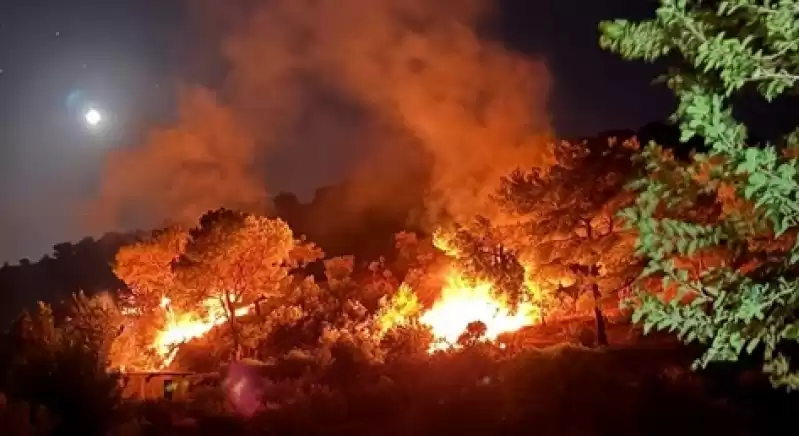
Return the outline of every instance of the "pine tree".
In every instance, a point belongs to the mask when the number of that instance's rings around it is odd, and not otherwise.
[[[176,269],[176,276],[187,292],[182,299],[192,301],[197,305],[210,301],[222,310],[222,315],[229,327],[234,353],[238,357],[242,351],[242,333],[238,315],[239,311],[255,304],[264,298],[277,295],[294,262],[291,258],[292,252],[297,244],[292,231],[284,221],[222,209],[205,214],[200,221],[200,225],[191,231],[189,241]]]
[[[799,3],[795,0],[730,0],[724,1],[660,0],[654,19],[637,22],[617,20],[600,24],[600,45],[624,57],[651,62],[665,57],[678,63],[662,79],[676,95],[679,103],[672,119],[679,124],[684,142],[698,135],[706,142],[709,152],[694,154],[688,163],[682,163],[656,145],[649,145],[642,154],[648,174],[631,185],[639,194],[636,204],[622,212],[628,224],[638,230],[637,251],[647,262],[636,298],[635,319],[643,322],[646,330],[672,330],[686,341],[700,341],[707,349],[694,366],[703,367],[713,361],[737,361],[743,352],[762,354],[763,368],[775,386],[799,387],[799,373],[792,369],[786,345],[799,341],[799,283],[797,276],[799,257],[799,186],[797,176],[799,129],[775,142],[752,143],[745,125],[732,116],[736,96],[753,89],[768,101],[796,90],[799,68]],[[696,205],[713,204],[712,213]],[[659,282],[659,293],[652,284]]]
[[[515,219],[519,233],[526,235],[525,253],[531,260],[528,269],[541,285],[552,289],[556,301],[566,302],[571,310],[577,310],[579,301],[588,296],[593,303],[598,345],[607,345],[606,324],[602,310],[603,302],[616,300],[635,278],[640,268],[633,255],[634,234],[622,228],[616,213],[630,203],[634,197],[624,189],[625,184],[636,172],[631,158],[638,149],[638,142],[611,138],[581,143],[564,142],[554,147],[555,163],[546,172],[536,169],[529,171],[517,171],[502,179],[496,199],[504,210]]]

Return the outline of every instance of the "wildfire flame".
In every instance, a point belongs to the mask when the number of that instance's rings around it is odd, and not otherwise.
[[[171,305],[171,300],[167,297],[163,297],[161,301],[161,307],[166,314],[165,327],[157,332],[152,346],[162,360],[162,368],[170,365],[177,353],[179,345],[203,336],[215,327],[227,322],[225,311],[220,298],[208,298],[203,303],[206,312],[201,315],[197,313],[184,313],[177,315]],[[250,313],[251,307],[238,307],[234,312],[234,316],[238,317]]]
[[[492,294],[493,284],[485,282],[471,285],[457,269],[453,268],[447,273],[446,282],[439,300],[435,302],[432,308],[421,315],[420,322],[431,329],[436,340],[430,351],[458,347],[458,340],[472,322],[482,322],[486,328],[484,340],[496,340],[500,334],[516,331],[536,322],[536,308],[528,303],[520,304],[516,311],[512,311],[507,302]]]
[[[492,282],[470,280],[468,276],[453,263],[445,272],[444,282],[439,299],[428,309],[424,310],[410,285],[403,283],[379,316],[381,334],[414,318],[431,330],[434,340],[428,352],[450,348],[459,348],[458,341],[471,323],[480,322],[486,327],[481,339],[495,341],[501,334],[513,332],[537,322],[540,315],[537,305],[522,301],[513,311],[511,305],[496,292]],[[154,334],[150,347],[160,359],[153,369],[162,369],[168,367],[176,357],[180,345],[205,335],[214,328],[227,322],[227,315],[223,301],[219,296],[207,299],[203,303],[203,310],[182,312],[173,307],[171,298],[163,296],[160,303],[164,325]],[[454,260],[461,255],[444,232],[436,232],[433,241],[436,247]],[[244,306],[234,301],[235,308],[233,316],[238,317],[248,314],[253,306]],[[136,319],[142,312],[134,308],[125,308],[122,314]]]
[[[436,340],[430,351],[457,346],[457,341],[471,322],[482,322],[486,328],[483,339],[496,340],[500,334],[512,332],[535,323],[538,317],[535,305],[522,302],[514,312],[507,301],[495,294],[493,284],[485,281],[474,283],[466,278],[463,272],[454,267],[448,270],[440,298],[431,309],[421,316],[420,321],[431,328]],[[451,235],[440,229],[433,234],[433,245],[452,258],[458,258],[461,254],[456,245],[452,243]]]
[[[482,339],[493,341],[501,334],[512,332],[533,324],[539,319],[540,314],[537,306],[528,302],[521,302],[515,311],[511,309],[511,305],[494,291],[494,284],[486,281],[473,282],[459,269],[453,265],[446,272],[444,284],[439,298],[430,309],[422,312],[418,319],[421,324],[430,328],[434,337],[430,352],[443,349],[459,347],[458,341],[471,323],[480,322],[486,326]],[[420,311],[415,295],[407,284],[403,283],[391,303],[391,308],[381,316],[381,324],[384,331],[406,322],[412,312]],[[447,233],[440,230],[433,234],[433,245],[453,259],[461,254]]]

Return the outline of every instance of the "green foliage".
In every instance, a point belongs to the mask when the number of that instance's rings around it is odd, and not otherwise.
[[[799,3],[795,0],[732,0],[713,2],[694,0],[661,0],[654,19],[640,22],[621,20],[601,23],[600,45],[626,58],[653,61],[669,54],[679,59],[680,66],[671,70],[663,79],[678,97],[679,103],[673,117],[681,128],[683,141],[699,135],[709,147],[709,153],[694,155],[689,163],[681,164],[655,145],[649,145],[641,156],[649,174],[630,186],[640,194],[635,205],[622,213],[629,226],[638,230],[637,252],[648,261],[638,296],[635,318],[644,323],[644,328],[675,331],[686,341],[698,341],[707,345],[706,353],[695,364],[701,368],[714,361],[735,361],[743,353],[762,352],[763,368],[776,386],[799,387],[799,374],[792,368],[785,344],[799,341],[799,283],[796,275],[799,252],[796,235],[799,216],[799,189],[795,148],[799,130],[775,143],[747,144],[747,127],[733,117],[733,98],[750,87],[768,101],[795,90],[799,74]],[[662,294],[644,287],[659,280]]]

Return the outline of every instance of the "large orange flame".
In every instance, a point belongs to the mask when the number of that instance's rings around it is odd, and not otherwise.
[[[402,283],[396,292],[386,304],[378,315],[378,322],[381,334],[385,334],[388,331],[398,326],[406,325],[410,319],[418,316],[421,309],[421,305],[415,292],[408,283]]]
[[[530,303],[521,303],[515,312],[511,310],[510,305],[492,292],[493,285],[487,282],[483,282],[472,285],[455,267],[448,271],[445,284],[439,300],[435,302],[432,308],[420,316],[421,323],[430,327],[436,340],[430,351],[448,348],[458,347],[458,340],[472,322],[482,322],[486,328],[483,338],[487,340],[496,340],[500,334],[512,332],[535,323],[537,319],[536,308]]]
[[[496,340],[500,334],[512,332],[535,323],[540,316],[538,308],[533,304],[524,302],[518,305],[516,311],[512,310],[508,302],[496,294],[492,283],[485,281],[474,282],[467,279],[462,271],[453,266],[446,272],[445,283],[438,301],[420,317],[420,322],[430,327],[436,340],[430,351],[458,346],[457,341],[471,322],[482,322],[486,328],[483,339]],[[433,234],[433,245],[444,253],[453,258],[458,258],[461,254],[456,245],[452,243],[451,236],[440,229]]]
[[[177,353],[179,345],[203,336],[215,327],[224,323],[228,320],[220,298],[207,298],[203,303],[205,311],[202,315],[192,312],[176,314],[171,305],[171,300],[164,296],[161,301],[161,307],[165,313],[165,327],[157,332],[152,346],[162,360],[162,368],[170,365]],[[238,317],[250,313],[251,307],[247,306],[234,309],[234,316]]]
[[[458,341],[471,323],[480,322],[486,327],[481,339],[495,341],[501,334],[513,332],[537,322],[541,314],[538,306],[529,302],[521,302],[515,310],[495,289],[492,282],[470,280],[468,276],[453,263],[445,272],[445,279],[440,296],[430,309],[424,310],[410,285],[403,283],[378,317],[381,334],[414,318],[421,324],[429,327],[435,339],[428,351],[459,347]],[[227,317],[222,298],[218,296],[207,299],[203,302],[203,309],[195,312],[181,312],[173,307],[170,298],[163,296],[160,306],[163,317],[163,327],[153,335],[150,347],[157,355],[159,362],[150,369],[156,370],[166,368],[173,362],[180,345],[205,335],[214,328],[226,322]],[[454,259],[462,255],[445,232],[435,232],[434,245],[440,250]],[[252,306],[244,306],[235,302],[234,316],[239,317],[251,312]],[[139,308],[125,308],[122,314],[136,318],[142,314]]]

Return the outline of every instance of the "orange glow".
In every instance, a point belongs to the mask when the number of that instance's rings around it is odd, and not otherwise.
[[[420,318],[421,323],[430,327],[436,340],[430,351],[456,347],[458,338],[464,333],[468,325],[473,322],[482,322],[487,328],[484,339],[489,340],[496,340],[500,334],[516,331],[526,326],[534,324],[537,318],[535,307],[529,303],[521,304],[516,312],[512,312],[508,304],[492,294],[492,283],[478,283],[472,287],[459,271],[452,268],[447,275],[446,282],[440,298],[431,309],[425,312]]]
[[[416,317],[420,313],[421,307],[417,296],[411,287],[406,283],[402,283],[396,293],[387,303],[378,315],[378,322],[381,334],[383,334],[395,327],[407,324],[410,319]]]
[[[417,323],[430,329],[434,339],[428,350],[430,353],[440,350],[460,347],[458,341],[472,322],[481,322],[486,328],[481,340],[495,341],[500,335],[517,331],[524,327],[536,324],[541,318],[540,306],[529,301],[522,301],[514,312],[509,303],[490,281],[473,280],[466,272],[457,266],[456,260],[463,255],[446,232],[434,233],[433,244],[453,261],[443,271],[443,282],[438,299],[428,309],[424,308],[412,286],[404,282],[394,295],[383,301],[383,308],[375,315],[380,335],[400,326]],[[146,364],[135,364],[139,370],[159,370],[169,367],[174,360],[181,345],[205,335],[227,321],[223,297],[219,295],[204,300],[201,310],[183,311],[174,307],[169,297],[162,297],[155,321],[142,317],[142,310],[137,308],[125,308],[122,313],[131,319],[136,328],[146,329],[154,323],[160,327],[155,331],[150,330],[143,342],[145,347],[153,351],[157,359],[149,359]],[[239,317],[250,313],[253,306],[246,306],[234,301],[234,316]],[[126,365],[114,365],[124,369],[136,356],[125,355],[116,359]],[[530,279],[525,284],[530,292],[537,288]],[[122,353],[129,352],[131,347],[123,347]]]
[[[430,351],[458,347],[457,341],[470,323],[481,322],[487,327],[483,339],[492,341],[497,339],[500,334],[514,332],[526,326],[533,325],[540,318],[540,312],[536,306],[530,303],[520,303],[516,311],[512,311],[509,304],[494,292],[494,284],[484,281],[475,283],[465,277],[463,272],[453,266],[446,272],[445,283],[440,296],[431,309],[425,312],[420,318],[421,323],[430,327],[436,340]],[[463,254],[452,242],[450,235],[440,229],[433,234],[433,245],[451,258],[458,258]],[[529,288],[533,284],[528,281],[526,284]]]
[[[439,250],[451,257],[457,257],[459,253],[458,249],[452,244],[450,240],[450,236],[440,229],[438,229],[433,233],[432,238],[432,244]]]
[[[215,327],[221,325],[227,321],[220,298],[210,298],[202,302],[206,313],[200,314],[191,312],[176,314],[171,305],[170,298],[162,297],[161,306],[165,313],[165,327],[157,332],[152,346],[162,360],[162,368],[169,366],[178,352],[179,345],[203,336]],[[250,313],[251,307],[239,307],[233,313],[237,317]]]

